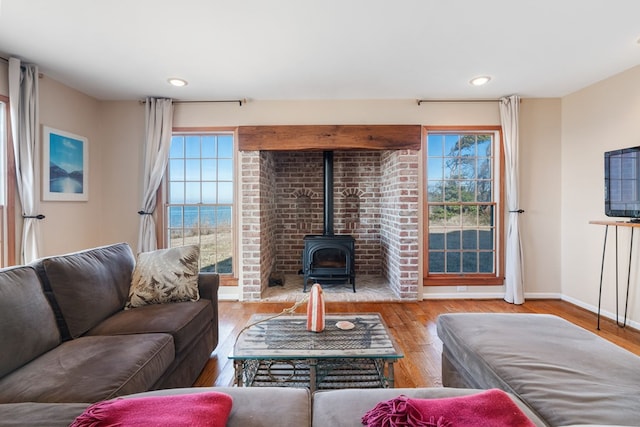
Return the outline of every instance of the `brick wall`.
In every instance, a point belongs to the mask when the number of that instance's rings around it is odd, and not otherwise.
[[[351,234],[356,240],[356,284],[358,275],[386,276],[396,294],[404,299],[416,299],[417,293],[418,221],[417,217],[418,199],[418,153],[406,151],[335,151],[334,156],[334,234]],[[267,285],[270,274],[297,274],[301,267],[304,235],[323,233],[323,153],[314,151],[271,151],[267,152],[244,152],[242,156],[242,210],[243,300],[257,300]]]

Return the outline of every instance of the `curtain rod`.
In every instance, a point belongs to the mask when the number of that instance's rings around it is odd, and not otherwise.
[[[196,100],[190,101],[186,100],[182,101],[178,100],[173,100],[172,103],[175,104],[199,103],[238,103],[240,107],[241,106],[247,103],[247,99],[245,98],[246,99],[228,100]],[[146,103],[146,100],[140,100],[139,103],[144,104]]]
[[[420,105],[423,103],[483,103],[500,102],[500,99],[418,99],[416,104]]]

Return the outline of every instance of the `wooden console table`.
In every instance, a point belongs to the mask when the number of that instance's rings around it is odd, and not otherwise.
[[[590,224],[605,225],[605,231],[601,267],[599,291],[597,318],[597,329],[600,330],[600,317],[602,293],[604,270],[608,231],[610,225],[615,227],[615,265],[616,307],[616,324],[623,329],[626,326],[630,284],[631,268],[633,245],[634,229],[640,226],[640,222],[612,221],[596,221],[589,221]],[[624,313],[624,317],[621,324],[619,320],[619,285],[618,262],[618,227],[625,227],[630,229],[629,257],[628,261],[627,282]]]

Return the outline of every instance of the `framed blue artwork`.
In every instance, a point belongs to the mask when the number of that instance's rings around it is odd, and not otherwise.
[[[54,201],[88,201],[88,179],[89,171],[88,142],[87,138],[44,126],[43,128],[43,200]]]

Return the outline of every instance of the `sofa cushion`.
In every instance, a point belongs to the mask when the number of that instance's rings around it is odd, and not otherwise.
[[[176,353],[181,353],[195,339],[200,338],[204,329],[211,325],[213,317],[213,310],[209,300],[201,300],[196,302],[186,302],[145,306],[130,310],[123,310],[106,319],[88,332],[87,335],[113,335],[151,333],[168,333],[173,336]]]
[[[411,398],[424,399],[433,399],[451,397],[465,396],[478,393],[483,390],[444,388],[392,388],[390,389],[348,389],[314,392],[312,410],[313,415],[312,426],[317,427],[349,427],[362,425],[362,417],[379,403],[403,395]],[[534,415],[526,405],[514,396],[509,396],[536,426],[547,426],[544,422]]]
[[[149,390],[165,371],[175,357],[172,335],[164,334],[147,334],[145,335],[132,335],[83,337],[65,342],[22,367],[14,371],[0,380],[0,403],[33,402],[86,402],[91,403],[116,397],[121,395]]]
[[[140,253],[137,258],[126,308],[138,307],[151,304],[159,304],[172,302],[195,301],[199,300],[198,286],[199,260],[200,250],[198,245],[189,245]]]
[[[82,414],[88,405],[87,403],[46,403],[24,402],[25,403],[0,404],[0,426],[5,427],[68,427],[78,415]]]
[[[461,374],[471,386],[479,388],[499,388],[516,395],[551,425],[592,424],[608,424],[635,425],[640,418],[638,399],[640,395],[640,357],[604,339],[557,316],[541,314],[489,313],[461,313],[440,315],[437,324],[438,334],[444,344],[443,355]]]
[[[209,391],[217,391],[230,395],[233,400],[232,409],[226,427],[300,427],[311,426],[311,400],[309,390],[305,388],[273,387],[198,387],[196,388],[182,388],[153,391],[126,396],[126,398],[150,396],[172,395],[190,393],[197,393]],[[362,425],[358,423],[351,426]]]
[[[127,297],[135,261],[131,248],[125,242],[86,250],[70,254],[45,258],[37,262],[36,266],[40,271],[45,290],[50,289],[59,307],[64,321],[72,338],[77,338],[103,320],[124,307]]]
[[[33,267],[23,266],[0,270],[0,341],[2,348],[0,352],[0,377],[1,377],[57,346],[61,341],[53,312],[42,290],[40,282]]]

